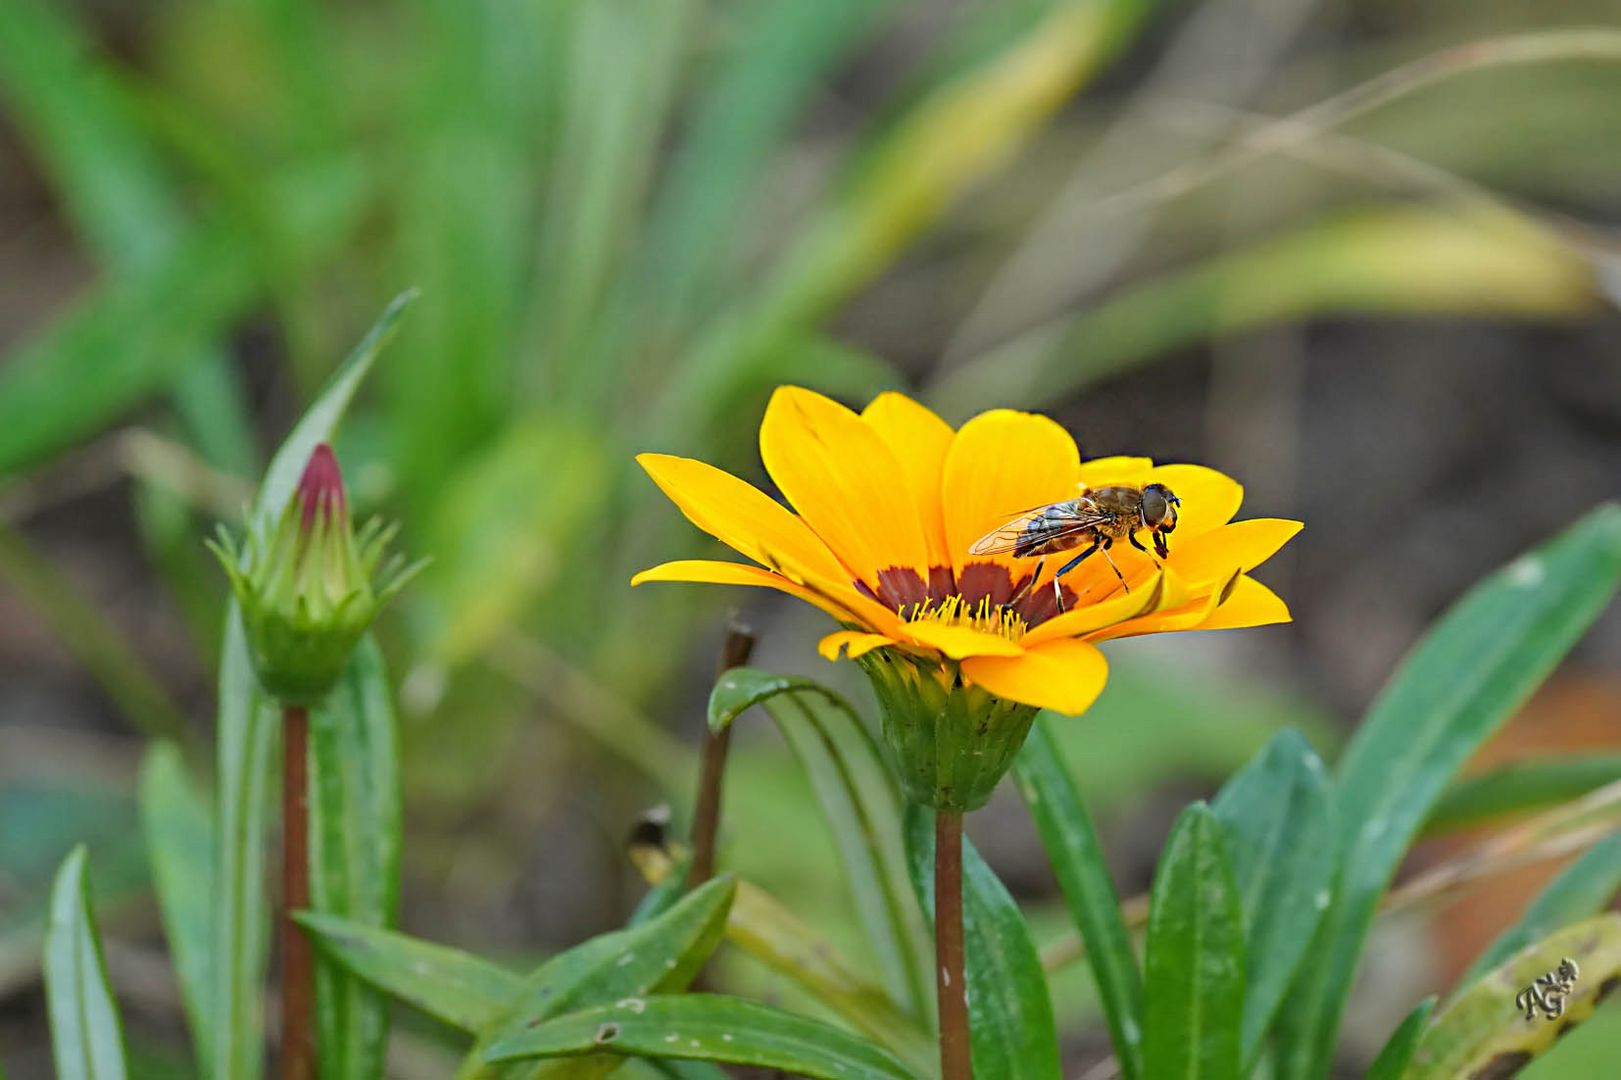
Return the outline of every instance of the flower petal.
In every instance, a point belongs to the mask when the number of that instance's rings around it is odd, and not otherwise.
[[[1286,603],[1263,584],[1245,575],[1238,580],[1229,598],[1208,618],[1193,629],[1202,630],[1229,629],[1291,622],[1292,617]]]
[[[1021,645],[1005,637],[963,625],[954,625],[938,622],[926,618],[904,624],[902,636],[954,659],[976,656],[995,656],[1012,657],[1020,655],[1025,651]]]
[[[1075,637],[1186,602],[1187,591],[1175,575],[1157,572],[1140,586],[1102,602],[1069,610],[1033,627],[1020,642],[1028,649],[1055,639]]]
[[[830,661],[837,661],[841,649],[848,646],[848,657],[853,660],[876,648],[894,644],[894,640],[886,635],[850,630],[840,630],[827,635],[818,643],[818,652],[824,658]]]
[[[869,586],[877,586],[877,572],[891,567],[912,568],[927,578],[928,551],[903,467],[886,442],[856,414],[835,401],[800,387],[784,386],[773,394],[760,428],[760,449],[767,471],[809,527]]]
[[[1191,601],[1176,608],[1169,608],[1118,624],[1087,635],[1089,641],[1109,640],[1153,633],[1181,631],[1195,629],[1212,617],[1216,610],[1232,596],[1242,572],[1234,566],[1215,586],[1199,591]]]
[[[1091,706],[1107,681],[1107,663],[1101,652],[1088,643],[1070,637],[1046,643],[1015,658],[975,657],[964,660],[961,666],[966,679],[998,697],[1077,716]]]
[[[1302,524],[1296,521],[1262,518],[1229,523],[1189,538],[1172,549],[1168,564],[1179,572],[1186,581],[1195,586],[1217,581],[1235,565],[1247,571],[1263,563],[1301,530]]]
[[[772,588],[810,603],[842,622],[866,625],[879,632],[898,632],[901,626],[900,620],[881,606],[853,592],[848,597],[831,595],[815,587],[794,582],[783,576],[760,568],[742,564],[708,560],[677,560],[643,570],[630,580],[633,586],[649,582],[683,582],[742,585]]]
[[[899,462],[919,520],[922,524],[931,566],[951,566],[942,509],[941,481],[945,458],[955,434],[950,426],[925,406],[899,393],[887,392],[878,395],[861,413],[861,418],[877,432]]]
[[[851,576],[817,535],[789,510],[752,485],[724,471],[697,460],[661,454],[644,453],[637,456],[638,463],[693,524],[749,558],[800,582],[808,575],[826,580],[848,582]]]
[[[1151,469],[1143,482],[1164,484],[1179,500],[1176,528],[1169,538],[1173,551],[1178,541],[1186,540],[1231,521],[1242,503],[1243,489],[1237,482],[1216,470],[1193,464],[1165,464]]]
[[[991,562],[1006,566],[1016,582],[1034,568],[1034,562],[1014,560],[1011,555],[969,556],[969,551],[975,542],[1027,509],[1075,497],[1080,459],[1073,438],[1059,425],[1046,417],[1010,410],[993,410],[972,418],[957,432],[946,458],[942,486],[947,541],[959,581],[968,563]]]
[[[1142,485],[1148,482],[1147,477],[1153,466],[1152,459],[1144,457],[1113,456],[1088,460],[1080,466],[1078,480],[1082,487],[1089,489],[1118,484]]]

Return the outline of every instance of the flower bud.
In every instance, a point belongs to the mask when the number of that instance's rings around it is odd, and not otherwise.
[[[397,528],[372,519],[356,532],[351,525],[341,473],[330,447],[323,442],[313,450],[293,496],[270,529],[251,528],[241,549],[223,527],[209,545],[225,569],[240,607],[257,677],[267,693],[285,705],[318,705],[339,679],[354,648],[381,608],[423,565],[406,566],[398,554],[384,562],[385,550]]]
[[[892,648],[878,648],[864,654],[857,661],[870,679],[880,708],[882,737],[889,758],[900,779],[907,800],[941,811],[967,812],[984,806],[1022,747],[1038,708],[993,696],[980,687],[965,685],[955,662],[918,656]]]

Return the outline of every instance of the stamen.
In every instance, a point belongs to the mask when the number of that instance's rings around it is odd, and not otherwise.
[[[912,605],[909,610],[903,605],[898,613],[908,622],[929,621],[952,626],[963,626],[1016,641],[1023,637],[1028,628],[1026,621],[1019,613],[1004,605],[992,603],[988,596],[970,604],[960,596],[954,595],[937,602],[931,599]]]

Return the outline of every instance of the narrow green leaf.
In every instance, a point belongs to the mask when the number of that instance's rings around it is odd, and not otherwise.
[[[473,1034],[497,1021],[523,988],[522,977],[496,965],[460,951],[387,930],[316,912],[303,912],[295,918],[312,935],[324,956],[385,992],[446,1023]]]
[[[58,1076],[64,1080],[123,1080],[126,1074],[121,1028],[116,1006],[108,988],[99,939],[90,907],[86,871],[86,850],[82,844],[71,851],[57,875],[52,894],[49,927],[46,934],[44,970],[53,1046]]]
[[[1061,1075],[1056,1030],[1045,973],[1024,919],[1010,893],[964,837],[964,919],[972,1056],[976,1075],[1011,1080],[1057,1080]],[[935,908],[933,892],[934,826],[931,810],[908,804],[905,819],[908,860],[913,885],[931,922]]]
[[[1142,1075],[1142,979],[1120,908],[1120,901],[1087,807],[1064,765],[1060,749],[1048,728],[1049,717],[1039,715],[1013,767],[1014,780],[1034,819],[1067,906],[1083,940],[1123,1076],[1128,1080]]]
[[[1392,1034],[1371,1065],[1366,1075],[1366,1080],[1402,1080],[1423,1034],[1429,1018],[1438,1000],[1432,995],[1415,1007]]]
[[[10,355],[0,375],[0,472],[15,472],[93,432],[174,379],[200,353],[193,345],[216,337],[252,304],[261,291],[255,249],[234,218],[216,214],[180,238],[166,254],[141,270],[115,276]],[[366,179],[346,160],[270,177],[271,203],[280,213],[279,225],[303,269],[317,264],[341,242],[358,213]]]
[[[1599,1001],[1621,981],[1621,915],[1610,913],[1569,926],[1525,948],[1470,986],[1440,1012],[1425,1031],[1402,1080],[1454,1080],[1458,1077],[1509,1076],[1554,1045],[1560,1037],[1591,1016]],[[1532,1019],[1514,1015],[1517,995],[1539,977],[1555,970],[1563,958],[1575,960],[1580,972],[1559,1019],[1545,1019],[1539,1011]]]
[[[397,919],[400,886],[401,802],[396,722],[386,666],[374,639],[369,635],[358,645],[340,682],[324,704],[312,714],[310,732],[311,797],[309,811],[312,907],[317,911],[378,928],[392,927]],[[382,1075],[388,1030],[386,998],[336,964],[321,963],[316,970],[320,1061],[337,1076],[367,1078]]]
[[[810,5],[799,0],[770,0],[738,10],[732,33],[733,46],[720,57],[695,94],[691,122],[673,158],[649,227],[647,284],[657,313],[679,326],[713,300],[740,214],[748,208],[754,183],[771,161],[770,153],[827,78],[830,69],[897,5],[869,0],[828,0]]]
[[[258,686],[240,613],[233,600],[227,619],[218,695],[215,880],[212,917],[212,1063],[209,1075],[254,1080],[262,1073],[262,1015],[270,907],[264,879],[269,780],[279,715]]]
[[[487,1053],[490,1061],[509,1061],[526,1057],[587,1055],[609,1049],[616,1053],[661,1058],[684,1058],[776,1069],[819,1080],[917,1080],[918,1076],[883,1049],[829,1025],[763,1005],[719,995],[694,995],[634,997],[562,1016],[494,1042]]]
[[[1301,969],[1303,977],[1294,994],[1278,1060],[1281,1078],[1321,1076],[1331,1055],[1343,1007],[1377,904],[1407,847],[1456,771],[1547,675],[1609,602],[1621,573],[1621,507],[1611,504],[1596,509],[1564,533],[1490,576],[1453,607],[1402,664],[1357,731],[1340,766],[1336,809],[1343,866],[1337,896]]]
[[[900,826],[901,805],[892,777],[873,738],[854,710],[840,697],[811,680],[738,667],[719,677],[708,704],[711,730],[719,730],[752,705],[763,704],[805,770],[839,852],[843,872],[885,990],[909,1013],[920,1016],[926,1008],[929,964],[926,930],[915,908],[905,900],[909,888],[905,847]]]
[[[849,961],[828,940],[770,894],[746,881],[740,881],[736,900],[727,923],[726,939],[771,969],[798,984],[837,1015],[911,1064],[928,1064],[936,1055],[934,1039],[881,988]]]
[[[1182,812],[1167,841],[1153,885],[1145,958],[1144,1069],[1147,1077],[1196,1077],[1202,1080],[1236,1080],[1240,1075],[1245,966],[1243,917],[1220,822],[1206,805],[1197,802]]]
[[[0,37],[0,73],[14,117],[40,150],[63,205],[102,263],[115,273],[137,272],[153,264],[171,249],[184,227],[181,203],[110,64],[95,57],[92,44],[61,8],[23,0],[12,0],[3,7],[7,33]],[[252,469],[251,427],[227,357],[208,341],[196,342],[197,356],[180,360],[175,402],[204,456],[217,466],[239,473]]]
[[[1246,935],[1246,970],[1242,1054],[1246,1075],[1260,1048],[1263,1035],[1285,995],[1317,925],[1331,902],[1331,883],[1336,869],[1335,830],[1331,797],[1322,761],[1301,734],[1292,728],[1280,731],[1254,759],[1228,782],[1213,801],[1212,810],[1226,830],[1226,846],[1242,910]]]
[[[338,425],[382,349],[394,335],[398,321],[405,309],[418,295],[416,290],[408,290],[395,297],[377,321],[338,368],[272,457],[255,502],[253,525],[259,531],[270,528],[294,493],[299,478],[317,444],[331,441]]]
[[[1517,762],[1458,781],[1438,801],[1424,825],[1427,834],[1475,824],[1495,817],[1544,809],[1575,799],[1606,784],[1621,779],[1621,755],[1590,755],[1541,758]]]
[[[1485,949],[1458,982],[1464,988],[1534,942],[1547,937],[1563,926],[1598,913],[1612,903],[1621,887],[1621,833],[1616,833],[1594,846],[1558,875],[1531,903],[1518,921],[1502,933]]]
[[[210,907],[215,887],[214,861],[216,842],[208,801],[194,786],[177,746],[163,741],[152,746],[143,762],[139,791],[140,812],[161,918],[178,978],[187,1021],[199,1061],[211,1061],[212,968],[210,962]]]
[[[721,940],[736,891],[736,880],[727,874],[705,883],[656,918],[627,929],[601,935],[553,958],[527,977],[498,1020],[484,1028],[457,1076],[464,1078],[487,1076],[485,1051],[497,1041],[523,1033],[538,1024],[567,1011],[636,996],[684,990],[690,984]]]

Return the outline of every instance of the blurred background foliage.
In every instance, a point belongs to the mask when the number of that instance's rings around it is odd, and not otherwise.
[[[1065,731],[1067,757],[1107,829],[1122,889],[1140,892],[1175,808],[1234,769],[1282,722],[1299,722],[1326,751],[1422,626],[1472,580],[1616,491],[1621,459],[1621,330],[1613,223],[1621,210],[1621,7],[1611,0],[1532,5],[1361,0],[952,0],[370,0],[0,0],[0,1019],[0,1057],[14,1078],[48,1074],[36,951],[49,873],[74,840],[90,839],[112,970],[143,1076],[186,1075],[178,1007],[134,835],[134,765],[144,738],[176,735],[203,760],[225,585],[199,543],[217,519],[236,521],[269,446],[393,293],[422,289],[338,447],[360,505],[403,518],[407,548],[435,560],[384,628],[404,690],[407,822],[405,928],[480,952],[537,955],[619,923],[642,889],[621,855],[624,830],[642,807],[690,802],[703,702],[728,602],[762,634],[756,665],[857,683],[813,658],[817,620],[765,597],[625,585],[635,568],[711,548],[633,468],[639,449],[702,457],[764,482],[751,441],[769,388],[798,381],[859,404],[880,388],[907,387],[955,422],[997,404],[1044,409],[1075,430],[1085,451],[1205,461],[1247,481],[1250,513],[1302,518],[1309,529],[1263,576],[1292,601],[1295,625],[1243,636],[1120,643],[1105,698]],[[730,782],[725,857],[839,940],[856,940],[802,776],[765,725],[744,725]],[[1474,950],[1452,940],[1470,920],[1442,908],[1388,926],[1349,1034],[1348,1071],[1422,994],[1455,978]],[[1519,751],[1615,749],[1621,630],[1612,613],[1519,725]],[[974,824],[982,848],[1049,937],[1063,933],[1054,887],[1021,811],[992,808]],[[1082,967],[1060,975],[1061,1028],[1077,1068],[1104,1054]],[[1542,869],[1484,895],[1475,948],[1509,920]],[[439,1075],[435,1032],[418,1027],[396,1038],[394,1074]],[[1619,1052],[1595,1023],[1547,1061]],[[739,960],[722,977],[785,994]]]

